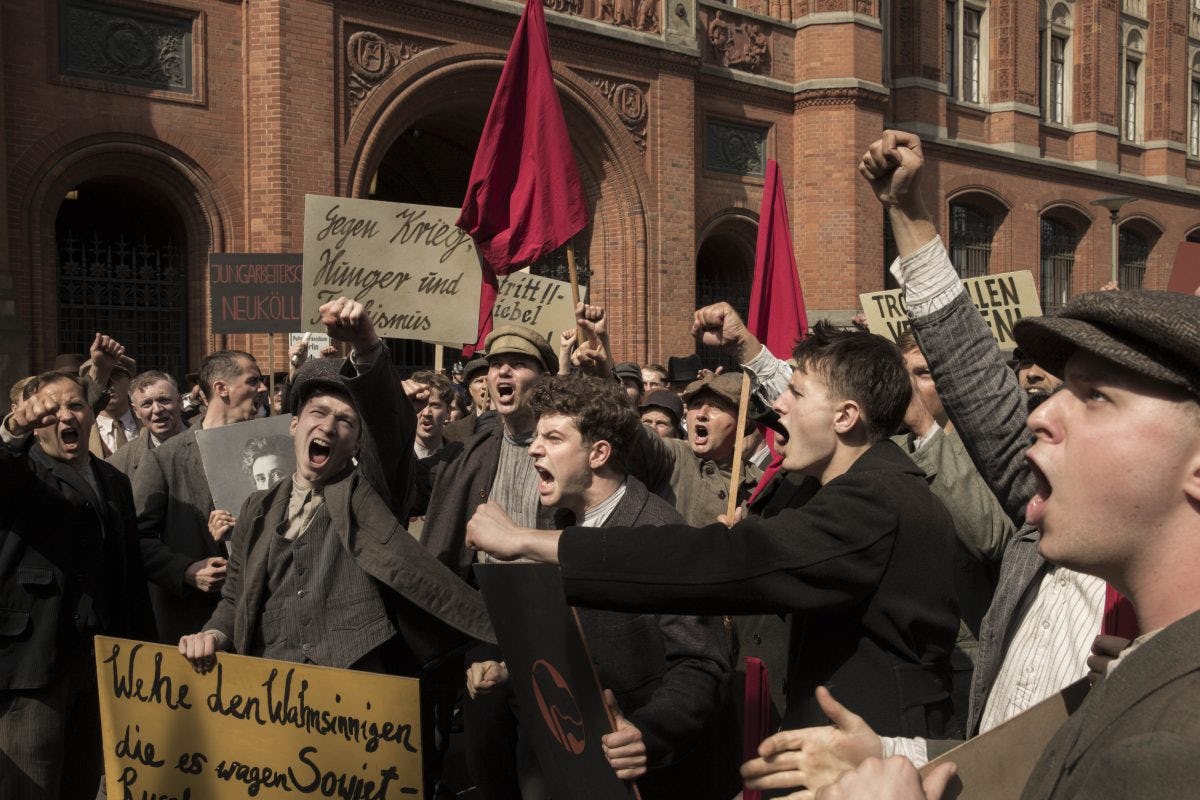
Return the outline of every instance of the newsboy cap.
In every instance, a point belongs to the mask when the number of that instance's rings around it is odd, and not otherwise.
[[[1022,319],[1013,327],[1014,336],[1023,353],[1047,371],[1061,377],[1069,357],[1080,350],[1100,357],[1139,374],[1187,390],[1200,399],[1200,296],[1162,291],[1111,291],[1085,294],[1070,300],[1057,315]]]
[[[296,370],[292,377],[291,387],[287,394],[288,410],[294,414],[299,414],[301,407],[318,390],[333,391],[342,396],[351,397],[340,370],[345,362],[345,358],[318,358],[307,361]]]
[[[613,369],[613,373],[618,379],[629,378],[633,380],[637,385],[640,391],[644,391],[644,383],[639,365],[633,362],[620,362]]]
[[[683,416],[683,409],[682,402],[674,392],[666,389],[658,389],[648,394],[639,406],[639,413],[652,408],[660,408],[674,415],[677,423]]]
[[[730,372],[699,379],[689,383],[682,395],[683,402],[689,402],[692,398],[705,391],[709,392],[724,400],[736,411],[740,404],[740,397],[742,378],[742,374]]]
[[[488,368],[488,363],[485,357],[479,356],[467,362],[463,370],[464,382],[470,383],[476,373],[480,371],[486,372]]]
[[[485,350],[489,361],[493,356],[509,353],[529,355],[537,359],[545,371],[552,374],[557,373],[559,366],[558,358],[544,337],[531,328],[514,324],[505,324],[495,328],[485,339]]]

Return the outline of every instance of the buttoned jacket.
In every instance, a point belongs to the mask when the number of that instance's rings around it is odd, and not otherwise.
[[[105,459],[109,463],[132,480],[143,458],[154,448],[149,429],[143,427],[137,438]]]

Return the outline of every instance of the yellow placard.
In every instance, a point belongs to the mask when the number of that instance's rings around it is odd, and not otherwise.
[[[1010,350],[1016,346],[1012,336],[1012,328],[1019,319],[1042,315],[1037,288],[1030,271],[1024,270],[962,280],[965,289],[991,331],[1001,349]],[[910,327],[901,289],[860,294],[860,301],[870,330],[894,341]]]
[[[316,313],[321,304],[345,295],[363,303],[380,337],[451,343],[474,342],[477,337],[482,269],[473,240],[454,224],[460,209],[315,195],[305,196],[305,212],[302,297],[302,330],[323,332]]]
[[[95,638],[97,673],[108,797],[194,799],[332,797],[372,800],[420,796],[422,791],[419,681],[412,679],[219,653],[215,669],[201,676],[174,647],[100,636]]]
[[[576,327],[574,306],[569,282],[533,275],[527,269],[511,273],[498,279],[498,291],[493,310],[493,322],[496,327],[508,323],[520,324],[535,330],[545,338],[552,348],[557,349],[560,332]],[[587,299],[587,286],[580,286],[580,298],[584,303]]]

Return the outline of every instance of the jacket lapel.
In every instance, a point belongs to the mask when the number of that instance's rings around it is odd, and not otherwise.
[[[35,444],[32,450],[32,456],[48,471],[53,475],[60,485],[60,492],[63,486],[70,487],[71,491],[85,501],[100,520],[104,521],[103,504],[96,492],[75,468],[65,463],[46,455],[39,445]]]

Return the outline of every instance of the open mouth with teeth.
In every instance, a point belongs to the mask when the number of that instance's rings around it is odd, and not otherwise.
[[[540,496],[547,496],[553,492],[556,484],[554,476],[550,471],[536,464],[535,463],[534,468],[539,477],[538,491]]]
[[[1052,488],[1047,478],[1038,466],[1030,459],[1031,473],[1036,483],[1036,490],[1027,504],[1025,518],[1027,523],[1040,528],[1045,516],[1045,506],[1052,492]]]
[[[70,447],[78,444],[80,436],[79,431],[73,427],[61,427],[59,430],[59,437],[64,446]]]
[[[706,424],[700,423],[696,423],[692,428],[692,439],[693,445],[700,446],[707,444],[709,431]]]
[[[315,438],[310,441],[308,449],[308,460],[311,465],[319,469],[327,465],[330,458],[332,449],[330,444],[322,439]]]
[[[497,383],[495,395],[498,401],[502,404],[507,404],[512,402],[515,397],[516,390],[513,383]]]

